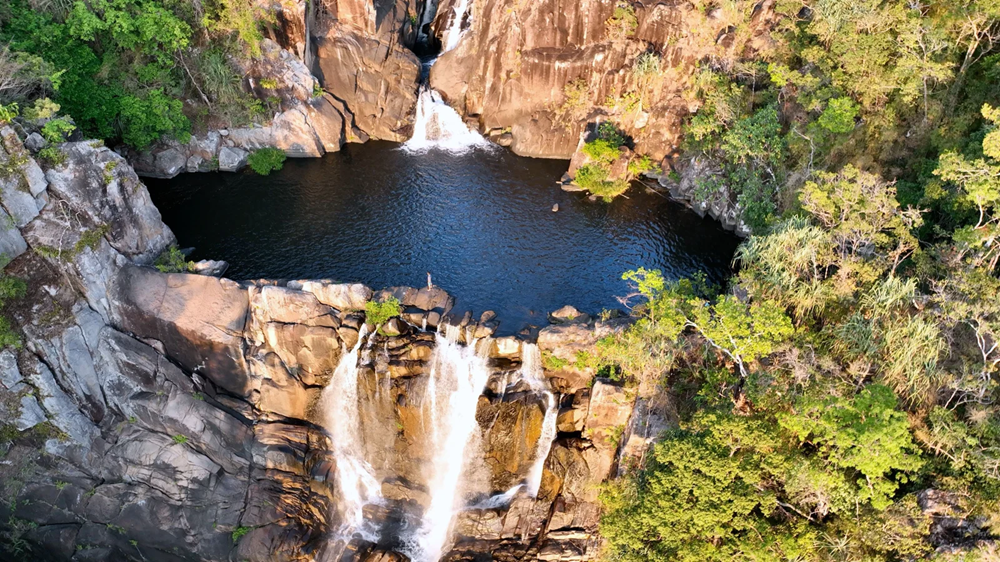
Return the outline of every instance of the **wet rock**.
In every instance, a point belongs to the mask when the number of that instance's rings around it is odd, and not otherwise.
[[[189,271],[196,274],[217,277],[221,277],[229,267],[229,263],[221,260],[200,260],[189,265]]]
[[[583,431],[589,410],[590,398],[590,389],[583,388],[579,390],[569,398],[569,404],[560,408],[557,420],[557,431],[564,432],[570,433]]]
[[[185,169],[187,161],[186,155],[178,148],[170,148],[156,154],[155,159],[155,170],[151,175],[162,178],[171,178],[175,176]]]
[[[561,308],[549,314],[549,321],[555,323],[563,323],[576,322],[585,323],[589,321],[590,317],[586,314],[581,312],[571,305],[566,305]]]
[[[520,356],[521,350],[521,341],[511,335],[506,337],[493,339],[493,346],[490,353],[491,357],[512,358]]]
[[[218,157],[219,171],[228,172],[236,172],[246,166],[248,156],[248,152],[239,148],[225,146],[219,152]]]
[[[288,288],[311,293],[322,303],[341,311],[358,310],[363,310],[367,301],[371,299],[373,293],[369,288],[361,284],[334,284],[330,282],[320,281],[298,280],[300,281],[291,281],[287,284]]]

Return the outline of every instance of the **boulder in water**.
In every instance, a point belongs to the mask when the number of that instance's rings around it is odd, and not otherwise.
[[[231,147],[227,146],[222,148],[219,152],[218,158],[219,164],[219,171],[230,172],[234,172],[239,170],[246,166],[248,157],[248,152],[239,148]]]
[[[586,323],[590,320],[590,316],[582,312],[570,305],[566,305],[548,315],[551,323],[568,323],[573,322]]]

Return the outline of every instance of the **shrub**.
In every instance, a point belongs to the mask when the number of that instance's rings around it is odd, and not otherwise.
[[[583,152],[595,162],[604,165],[609,165],[619,158],[620,152],[617,145],[603,139],[599,139],[586,143],[583,148]]]
[[[39,120],[50,119],[56,116],[62,107],[48,98],[37,99],[31,107],[24,109],[23,116],[29,120]]]
[[[634,76],[641,79],[654,76],[660,72],[660,58],[655,52],[646,52],[639,55],[634,62],[632,72]]]
[[[592,164],[587,164],[579,168],[576,173],[575,179],[575,183],[588,191],[594,195],[601,197],[604,201],[608,202],[615,197],[625,192],[629,186],[629,182],[624,179],[608,180],[608,170],[600,165]]]
[[[159,255],[153,264],[160,272],[167,273],[181,273],[189,271],[191,263],[187,261],[185,256],[177,246],[172,246]]]
[[[0,104],[0,123],[7,123],[14,119],[18,114],[18,103],[11,103],[7,105]]]
[[[642,155],[634,158],[628,163],[628,171],[633,176],[637,176],[650,171],[655,171],[659,168],[648,155]]]
[[[402,311],[400,302],[394,297],[391,296],[380,302],[373,300],[367,302],[365,306],[366,321],[375,326],[380,326],[392,318],[400,315]]]
[[[39,150],[38,157],[50,166],[55,167],[60,165],[66,160],[66,155],[55,146],[49,146]]]
[[[638,20],[636,16],[634,8],[626,2],[619,2],[615,8],[613,14],[605,23],[607,37],[612,40],[622,40],[634,33],[638,25]]]
[[[598,139],[604,140],[608,142],[616,148],[628,144],[629,140],[623,132],[618,128],[616,124],[611,121],[604,121],[598,125],[596,132]]]
[[[52,119],[45,123],[41,130],[41,134],[49,143],[56,144],[64,142],[69,135],[75,130],[75,126],[64,118]]]
[[[557,121],[565,125],[569,125],[581,119],[585,116],[590,105],[589,100],[589,86],[587,82],[584,78],[580,78],[565,85],[563,89],[564,99],[563,103],[558,107],[554,111]]]
[[[248,158],[248,164],[257,174],[264,175],[268,175],[273,171],[280,170],[283,166],[286,156],[282,150],[275,148],[266,148],[255,150]]]
[[[278,83],[276,79],[272,78],[262,78],[259,82],[260,86],[265,89],[273,90],[278,88]]]
[[[234,543],[238,542],[242,537],[251,531],[254,527],[240,526],[234,530],[232,534],[232,538]]]
[[[172,437],[173,441],[178,444],[184,444],[188,442],[189,441],[188,437],[178,434],[173,436]]]

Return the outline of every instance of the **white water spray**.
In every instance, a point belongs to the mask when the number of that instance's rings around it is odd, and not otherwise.
[[[458,0],[457,4],[455,5],[453,19],[450,26],[446,32],[443,43],[442,53],[452,50],[458,45],[462,35],[462,24],[471,2],[471,0]]]
[[[546,408],[540,437],[536,446],[535,459],[525,479],[525,486],[531,498],[537,497],[540,486],[544,466],[557,432],[557,425],[558,407],[556,397],[547,387],[544,376],[541,354],[536,344],[525,342],[522,345],[522,361],[521,372],[522,378],[534,391],[542,393],[545,400]]]
[[[345,352],[321,397],[322,410],[325,414],[325,424],[332,437],[333,447],[337,469],[337,482],[339,487],[342,512],[342,522],[336,533],[337,538],[347,540],[355,533],[359,533],[366,541],[377,542],[379,538],[377,529],[365,520],[363,510],[365,505],[382,503],[380,482],[374,476],[372,467],[363,458],[364,447],[360,431],[360,415],[358,401],[358,366],[359,354],[364,344],[367,354],[372,342],[367,336],[367,328],[363,325],[358,334],[358,342],[349,352]]]
[[[477,343],[482,343],[481,349],[488,350],[488,341],[472,342],[466,347],[458,343],[458,328],[445,325],[445,335],[437,335],[435,348],[430,361],[430,373],[427,389],[425,414],[430,416],[431,433],[429,447],[432,452],[432,460],[429,472],[428,490],[431,500],[423,516],[421,524],[409,541],[408,555],[415,562],[438,562],[449,536],[452,522],[461,497],[461,480],[466,457],[466,451],[479,429],[476,419],[478,400],[489,378],[486,355],[477,352]]]
[[[491,146],[482,136],[468,127],[460,115],[442,99],[439,93],[425,86],[420,91],[417,105],[413,133],[411,137],[402,147],[409,152],[425,152],[431,149],[438,149],[456,153],[464,153],[478,147],[484,148]]]

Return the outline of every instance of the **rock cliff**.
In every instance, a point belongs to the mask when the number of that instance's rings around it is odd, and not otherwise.
[[[339,285],[324,281],[234,281],[199,275],[162,273],[147,265],[175,240],[126,160],[97,142],[65,143],[63,164],[43,171],[24,149],[15,131],[6,127],[3,136],[4,185],[0,195],[0,242],[12,262],[4,272],[27,281],[28,295],[4,308],[24,334],[22,347],[0,350],[0,408],[8,421],[0,437],[4,460],[0,467],[0,529],[7,554],[34,560],[120,561],[231,560],[404,560],[401,529],[427,507],[428,426],[424,398],[439,325],[448,324],[461,342],[485,346],[490,378],[475,408],[480,446],[471,449],[462,499],[472,506],[459,514],[444,560],[477,560],[490,553],[498,560],[584,560],[597,555],[598,484],[613,474],[636,394],[600,378],[579,357],[603,335],[624,327],[622,319],[599,323],[574,314],[538,333],[537,348],[516,338],[490,338],[497,326],[488,313],[478,321],[449,314],[454,300],[440,289],[393,288],[376,293],[361,285]],[[345,468],[331,447],[331,428],[320,398],[346,351],[359,345],[367,301],[391,295],[401,301],[404,313],[368,339],[358,373],[358,399],[365,456],[372,464],[385,503],[365,515],[386,530],[377,545],[356,537],[345,542],[333,537],[345,499],[336,475]],[[544,461],[537,498],[522,491],[499,503],[481,502],[516,485],[534,462],[547,406],[521,374],[526,353],[537,353],[558,406],[558,432]]]
[[[729,13],[725,7],[697,8],[694,3],[653,0],[614,3],[604,0],[481,0],[472,3],[470,27],[457,48],[442,55],[432,68],[430,82],[456,108],[475,121],[483,132],[496,135],[508,130],[513,136],[512,150],[525,156],[570,159],[587,124],[612,119],[634,139],[636,150],[659,159],[671,154],[679,144],[682,119],[697,109],[698,103],[691,95],[700,65],[720,64],[751,51],[768,48],[773,1],[763,0],[749,14]],[[456,0],[443,0],[438,8],[435,29],[439,32],[451,25]]]

